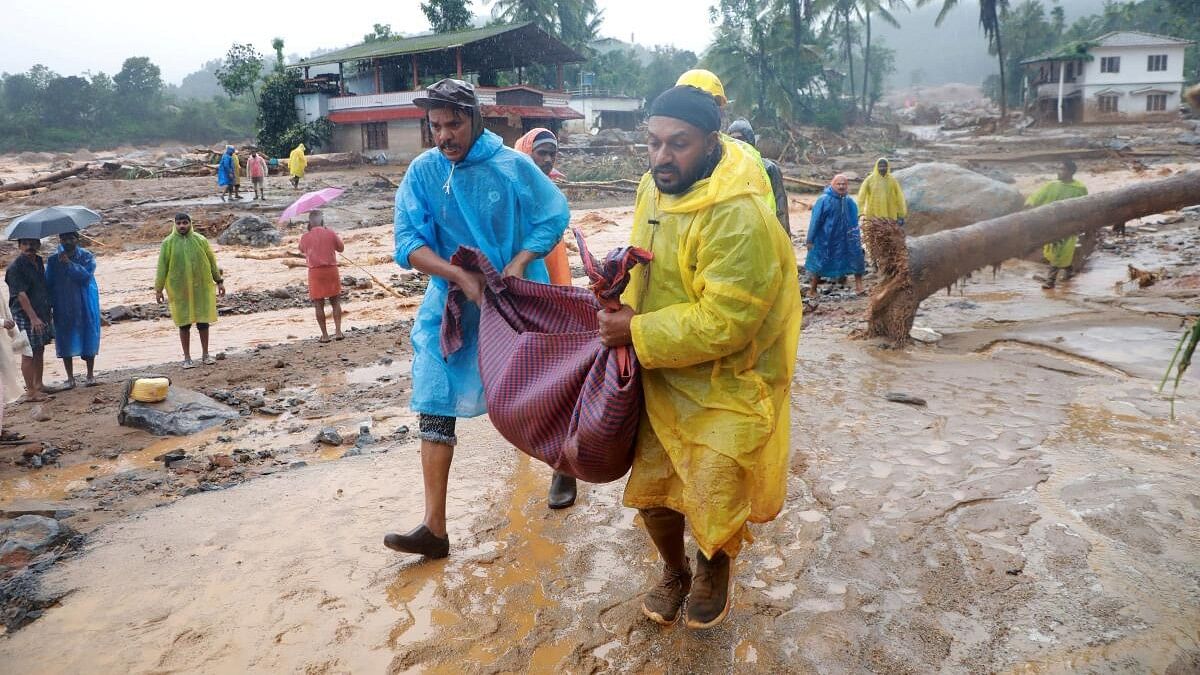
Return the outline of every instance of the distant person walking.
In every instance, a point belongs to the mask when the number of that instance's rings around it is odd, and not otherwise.
[[[308,230],[299,240],[299,249],[306,259],[308,270],[309,296],[314,305],[316,317],[321,331],[320,343],[330,343],[324,306],[327,298],[332,309],[335,331],[334,339],[343,340],[344,336],[341,329],[342,309],[340,303],[341,285],[337,257],[337,253],[344,251],[344,243],[338,235],[324,225],[323,213],[319,211],[311,211],[308,218]]]
[[[43,382],[44,360],[44,347],[54,340],[51,303],[46,281],[44,260],[38,254],[41,244],[39,239],[19,239],[18,244],[20,255],[8,265],[5,275],[5,279],[9,292],[9,305],[15,324],[26,336],[29,345],[23,351],[21,368],[27,390],[23,402],[36,402],[48,400],[48,391]]]
[[[9,303],[7,284],[0,284],[0,357],[0,411],[3,405],[18,400],[26,390],[19,374],[21,357],[28,344],[28,339],[18,327],[13,318]]]
[[[858,221],[858,209],[853,198],[848,196],[848,178],[843,174],[837,174],[814,205],[806,238],[807,254],[804,266],[810,275],[810,302],[815,303],[819,302],[818,287],[821,278],[837,279],[853,273],[855,279],[855,291],[860,295],[864,294],[862,279],[865,272],[865,260]]]
[[[161,244],[155,284],[156,302],[164,303],[164,289],[168,298],[173,321],[178,328],[184,358],[183,367],[187,369],[194,368],[190,347],[190,327],[196,325],[202,349],[202,363],[209,365],[216,363],[209,354],[209,326],[217,321],[216,298],[226,294],[220,269],[207,239],[193,230],[190,216],[185,213],[177,213],[174,220],[175,226]]]
[[[226,201],[233,197],[234,191],[235,172],[233,156],[234,150],[232,146],[227,146],[218,165],[217,175],[219,187],[223,188],[221,195],[222,201]]]
[[[265,199],[265,178],[268,173],[268,166],[265,158],[256,150],[252,152],[247,165],[247,172],[251,180],[255,200],[260,200]]]
[[[240,190],[241,180],[244,174],[244,167],[235,148],[232,154],[232,159],[234,186],[234,198],[241,200]]]
[[[79,235],[75,231],[60,235],[60,245],[54,255],[48,259],[46,277],[52,305],[57,357],[62,359],[67,378],[66,388],[74,388],[76,384],[73,368],[73,357],[82,357],[86,367],[86,386],[94,386],[96,382],[94,374],[95,358],[99,350],[101,321],[98,288],[95,277],[96,263],[95,256],[86,249],[79,246]]]
[[[1088,195],[1087,187],[1073,178],[1077,168],[1073,161],[1067,159],[1059,170],[1058,179],[1044,184],[1026,200],[1026,207],[1038,207],[1058,201]],[[1065,281],[1073,276],[1074,255],[1078,239],[1076,234],[1062,240],[1043,246],[1043,256],[1049,264],[1047,276],[1042,285],[1043,289],[1053,289],[1056,285],[1060,271]]]
[[[791,236],[788,196],[785,189],[782,172],[776,163],[769,159],[759,156],[770,183],[773,195],[776,217],[786,232]],[[743,118],[739,118],[730,124],[727,132],[729,136],[750,146],[755,147],[756,137],[749,121]]]
[[[289,155],[288,166],[291,177],[290,179],[293,187],[298,189],[299,183],[304,176],[307,164],[307,159],[305,155],[305,145],[301,142]]]

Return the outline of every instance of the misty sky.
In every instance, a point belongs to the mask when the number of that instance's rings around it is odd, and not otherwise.
[[[269,55],[271,38],[279,36],[285,40],[287,54],[307,55],[316,48],[335,48],[358,43],[375,23],[390,23],[394,31],[412,34],[430,29],[419,7],[421,0],[353,0],[276,2],[257,0],[219,3],[133,0],[40,0],[21,2],[3,1],[3,36],[0,42],[0,72],[23,72],[38,62],[65,76],[86,71],[115,74],[128,56],[147,56],[161,68],[165,82],[177,84],[206,61],[222,57],[233,42],[251,42],[262,53]],[[632,34],[642,45],[671,44],[698,52],[712,39],[707,9],[713,0],[600,0],[604,11],[603,35],[628,41]],[[471,10],[478,14],[490,13],[491,4],[475,0]]]

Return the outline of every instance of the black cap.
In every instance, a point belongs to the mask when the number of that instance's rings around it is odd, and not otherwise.
[[[448,105],[472,110],[478,106],[478,102],[473,85],[467,82],[451,78],[446,78],[428,87],[424,96],[418,96],[413,99],[413,104],[424,110],[428,110],[439,105]]]
[[[719,131],[720,127],[720,110],[714,97],[706,92],[690,85],[680,85],[667,90],[658,96],[651,104],[648,117],[661,116],[676,118],[688,123],[707,133]]]

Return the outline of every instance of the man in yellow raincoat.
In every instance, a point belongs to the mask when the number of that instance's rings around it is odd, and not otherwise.
[[[724,621],[731,604],[732,560],[750,537],[746,523],[772,521],[785,499],[790,423],[789,393],[801,323],[801,305],[794,250],[763,194],[771,194],[758,159],[742,144],[719,134],[720,118],[714,98],[691,86],[676,86],[653,101],[648,122],[649,171],[637,191],[632,244],[653,251],[654,261],[640,273],[635,270],[619,311],[599,313],[601,340],[608,346],[632,344],[641,364],[645,406],[623,503],[638,510],[665,565],[662,578],[643,600],[643,614],[662,625],[676,622],[687,599],[687,626],[704,629]],[[699,549],[695,578],[684,548],[684,527],[688,524]]]
[[[178,329],[184,358],[183,369],[196,367],[190,356],[190,327],[196,323],[202,349],[202,364],[211,365],[216,362],[209,354],[209,326],[217,320],[216,298],[226,294],[221,272],[207,239],[193,230],[189,214],[179,213],[175,216],[173,229],[161,244],[155,284],[156,302],[164,303],[164,289],[169,302],[171,316]]]
[[[895,221],[901,226],[904,225],[907,212],[907,205],[899,182],[890,171],[889,161],[885,158],[878,158],[873,170],[864,180],[860,187],[857,198],[860,218],[878,218]]]
[[[298,188],[299,181],[303,178],[307,164],[307,159],[305,155],[306,146],[302,143],[293,149],[289,155],[288,166],[291,177],[290,179],[294,188]]]
[[[1036,207],[1062,200],[1084,196],[1088,194],[1086,187],[1074,178],[1076,166],[1072,160],[1066,160],[1060,169],[1057,180],[1051,181],[1043,185],[1026,200],[1026,207]],[[1059,273],[1063,271],[1064,279],[1069,279],[1072,274],[1074,255],[1078,237],[1073,235],[1062,240],[1043,246],[1043,255],[1050,267],[1047,276],[1042,286],[1047,290],[1055,287]]]

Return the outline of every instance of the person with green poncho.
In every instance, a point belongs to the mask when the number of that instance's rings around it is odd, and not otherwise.
[[[1042,186],[1026,200],[1026,207],[1038,207],[1055,202],[1084,196],[1088,194],[1087,188],[1080,182],[1073,178],[1077,167],[1073,161],[1067,159],[1060,169],[1057,180],[1051,181]],[[1062,240],[1048,244],[1043,247],[1043,254],[1050,267],[1042,288],[1051,289],[1055,287],[1060,271],[1063,272],[1064,279],[1068,279],[1073,275],[1072,266],[1078,237],[1073,235]]]
[[[164,303],[164,289],[169,300],[172,319],[178,328],[184,358],[183,369],[195,368],[190,355],[190,330],[192,323],[196,324],[202,348],[202,364],[211,365],[216,362],[209,354],[209,325],[217,321],[216,297],[226,294],[220,269],[207,239],[193,230],[190,217],[187,213],[177,213],[172,230],[161,245],[155,284],[156,302]]]

